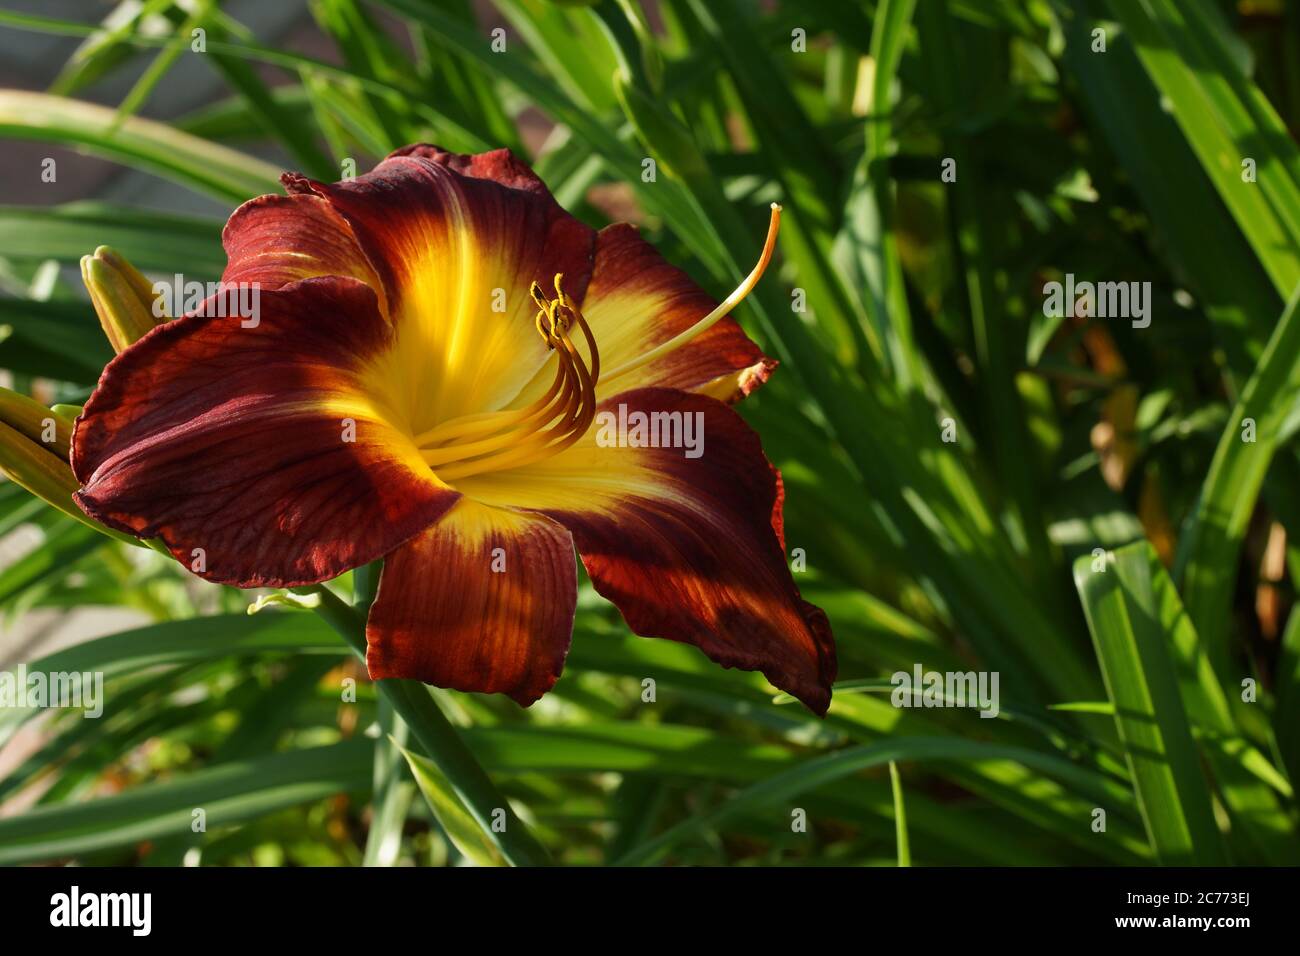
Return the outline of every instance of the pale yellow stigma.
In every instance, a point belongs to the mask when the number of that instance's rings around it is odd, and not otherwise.
[[[689,328],[656,347],[602,375],[598,348],[593,334],[575,301],[563,290],[563,274],[554,275],[555,297],[549,298],[535,281],[529,291],[538,308],[534,321],[538,333],[556,357],[555,377],[546,392],[524,408],[459,416],[415,436],[415,443],[427,465],[446,483],[487,472],[520,467],[548,458],[570,446],[586,433],[596,415],[596,388],[681,348],[715,324],[742,302],[759,281],[772,257],[779,228],[781,207],[773,202],[766,240],[757,264],[734,291],[713,310]],[[587,345],[587,359],[575,346],[570,334],[576,324]]]
[[[765,271],[773,254],[779,229],[782,206],[772,202],[768,231],[760,258],[749,274],[732,293],[712,311],[689,328],[654,348],[606,373],[603,381],[608,383],[626,373],[639,368],[683,346],[710,328],[742,302],[754,288]]]

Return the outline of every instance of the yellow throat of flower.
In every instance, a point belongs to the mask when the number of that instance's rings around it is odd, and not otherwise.
[[[463,415],[416,435],[414,440],[426,464],[445,482],[494,471],[522,467],[550,457],[572,445],[587,432],[596,414],[596,389],[669,354],[706,331],[738,306],[758,282],[771,259],[779,227],[781,207],[773,202],[766,240],[758,262],[737,288],[712,311],[679,334],[603,375],[597,342],[578,305],[563,289],[563,274],[554,275],[554,297],[548,297],[535,281],[529,291],[539,309],[535,318],[536,329],[555,357],[555,377],[546,392],[524,408]],[[586,357],[572,339],[575,325],[586,342]]]

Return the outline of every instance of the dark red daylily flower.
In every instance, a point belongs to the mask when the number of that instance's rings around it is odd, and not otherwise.
[[[616,604],[634,633],[692,643],[723,666],[758,670],[819,714],[827,710],[837,659],[824,612],[801,599],[784,560],[781,477],[765,458],[756,434],[727,406],[765,382],[774,366],[726,315],[757,280],[772,250],[777,212],[762,263],[722,308],[623,223],[596,232],[564,212],[537,177],[506,150],[465,157],[421,144],[398,151],[361,178],[330,185],[286,174],[286,196],[260,196],[237,209],[225,227],[226,282],[260,284],[258,324],[199,310],[147,332],[109,363],[75,428],[71,456],[81,508],[103,523],[141,537],[160,537],[172,554],[209,580],[244,587],[316,584],[380,557],[386,561],[367,627],[369,673],[470,691],[505,693],[524,706],[544,695],[560,674],[570,641],[576,603],[575,545],[598,592]],[[692,416],[707,436],[703,454],[601,440],[601,412]]]

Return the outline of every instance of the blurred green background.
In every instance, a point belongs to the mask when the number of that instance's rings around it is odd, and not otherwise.
[[[841,680],[824,722],[777,695],[761,676],[719,669],[690,647],[636,638],[584,582],[571,657],[556,690],[526,712],[507,701],[401,685],[378,694],[341,634],[355,624],[345,603],[244,612],[257,595],[204,584],[158,554],[110,540],[9,482],[0,485],[0,669],[103,671],[108,685],[104,718],[0,708],[0,863],[203,865],[486,863],[816,865],[1298,864],[1296,780],[1300,770],[1300,616],[1291,613],[1300,568],[1299,323],[1292,304],[1300,276],[1300,9],[1281,0],[887,0],[883,2],[318,0],[302,4],[136,2],[8,4],[0,13],[0,140],[0,361],[10,388],[46,404],[83,402],[111,351],[79,284],[78,258],[108,243],[153,276],[219,277],[223,217],[290,168],[330,181],[412,141],[468,152],[507,146],[531,162],[564,206],[594,227],[626,218],[719,299],[754,261],[772,200],[786,207],[776,264],[736,317],[783,367],[741,410],[786,478],[786,541],[803,595],[828,610],[838,642]],[[996,670],[1002,713],[986,720],[967,707],[894,707],[890,674]],[[1150,324],[1044,309],[1046,283],[1076,281],[1150,283]],[[343,600],[368,593],[369,570],[334,582]],[[496,799],[515,809],[504,835],[483,815]]]

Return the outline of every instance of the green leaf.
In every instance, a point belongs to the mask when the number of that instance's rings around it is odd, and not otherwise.
[[[1007,215],[1009,203],[999,193],[998,184],[984,179],[981,172],[985,165],[976,138],[962,128],[950,126],[943,142],[944,158],[955,161],[956,179],[944,187],[964,310],[969,319],[984,406],[980,411],[982,419],[995,425],[987,429],[994,472],[1031,562],[1031,574],[1050,565],[1051,555],[1033,468],[1033,454],[1025,424],[1027,416],[1017,385],[1017,373],[1024,363],[1025,330],[1008,315],[996,268],[998,226]],[[986,80],[980,85],[993,90],[969,89],[970,75],[998,76],[997,43],[991,43],[976,29],[953,23],[946,4],[922,4],[916,20],[932,91],[930,98],[945,115],[954,116],[1006,91],[998,80]],[[894,292],[882,305],[894,313],[906,308],[901,269],[895,260],[886,278]],[[1057,591],[1055,575],[1038,578],[1041,591]],[[889,111],[888,103],[877,103],[875,109]],[[877,139],[869,126],[868,146]],[[882,154],[875,162],[883,169]]]
[[[1160,626],[1151,580],[1151,546],[1144,541],[1116,550],[1113,564],[1102,571],[1092,571],[1092,556],[1083,556],[1075,563],[1074,576],[1092,634],[1108,694],[1115,708],[1115,719],[1153,851],[1162,864],[1224,865],[1228,859],[1212,812],[1209,789],[1193,740],[1170,655],[1169,639]]]
[[[222,52],[218,49],[208,53],[230,86],[237,91],[247,105],[249,112],[264,132],[285,145],[309,176],[332,182],[339,172],[336,164],[319,146],[312,128],[300,111],[282,102],[277,90],[273,90],[264,83],[251,64],[241,58]],[[213,40],[219,40],[229,35],[220,24],[208,27]]]
[[[625,866],[651,864],[674,846],[739,814],[757,811],[783,804],[792,798],[864,770],[898,761],[978,761],[1006,759],[1050,767],[1067,778],[1074,776],[1074,769],[1067,763],[1026,749],[955,738],[896,738],[845,750],[798,762],[793,767],[771,775],[735,794],[710,811],[689,817],[629,852],[613,864]]]
[[[165,124],[137,117],[127,117],[119,124],[114,110],[87,102],[46,94],[15,90],[0,90],[0,138],[28,139],[70,146],[163,176],[227,202],[241,202],[254,196],[277,190],[279,169],[255,158],[178,131]]]
[[[889,766],[896,824],[897,840],[897,855],[899,867],[911,867],[911,857],[901,777],[896,762],[891,760]]]
[[[89,302],[49,301],[0,297],[0,366],[21,373],[45,376],[82,384],[94,384],[113,353]]]
[[[1252,725],[1262,721],[1262,716],[1249,705],[1232,706],[1240,695],[1226,693],[1212,666],[1205,644],[1201,641],[1169,574],[1153,553],[1148,556],[1155,619],[1167,638],[1170,657],[1176,673],[1182,701],[1201,751],[1212,771],[1219,793],[1232,822],[1232,853],[1240,862],[1280,865],[1300,860],[1300,846],[1296,842],[1286,804],[1293,799],[1292,788],[1258,747],[1243,735],[1240,718],[1253,718]]]
[[[118,4],[103,19],[98,27],[90,27],[82,34],[86,38],[67,60],[49,88],[49,92],[65,95],[72,95],[96,82],[131,59],[136,51],[125,41],[133,32],[141,29],[141,20],[155,16],[170,7],[172,0],[147,0],[139,4]],[[41,23],[45,18],[17,15],[10,23]],[[150,26],[154,26],[158,21],[152,20]]]
[[[1187,611],[1225,687],[1237,684],[1230,677],[1229,615],[1242,541],[1286,420],[1300,392],[1300,288],[1298,284],[1254,372],[1241,394],[1220,438],[1194,512],[1189,517],[1180,541],[1175,574],[1181,573]]]
[[[1300,196],[1294,176],[1298,161],[1295,144],[1263,96],[1233,65],[1226,64],[1216,42],[1203,43],[1209,20],[1216,15],[1207,0],[1187,0],[1180,6],[1166,0],[1132,3],[1127,0],[1107,0],[1113,17],[1123,25],[1152,81],[1169,103],[1172,113],[1219,194],[1282,295],[1289,295],[1300,280]],[[1258,182],[1247,182],[1243,176],[1243,159],[1255,160]]]
[[[162,213],[95,201],[83,201],[48,207],[0,206],[0,256],[12,259],[55,259],[73,264],[102,244],[113,247],[141,271],[169,273],[180,270],[198,280],[218,279],[227,260],[221,246],[222,223],[218,220]],[[92,314],[88,323],[95,328]]]
[[[409,727],[419,746],[445,776],[476,824],[490,836],[503,857],[513,865],[544,865],[549,863],[549,854],[514,813],[481,766],[475,753],[431,696],[427,687],[414,680],[382,679],[375,682],[377,690],[389,700],[395,712]],[[365,617],[323,585],[303,590],[321,595],[321,604],[314,610],[349,644],[360,659],[365,660],[367,642]],[[498,831],[494,825],[502,815],[504,827]]]
[[[367,835],[363,862],[365,866],[393,866],[398,863],[404,830],[416,787],[410,780],[402,765],[402,749],[409,738],[409,728],[396,715],[389,701],[381,695],[378,700],[378,724],[382,735],[376,742],[374,762],[374,793],[371,822]]]
[[[1277,682],[1277,709],[1275,715],[1278,747],[1282,761],[1293,784],[1300,783],[1300,615],[1292,611],[1282,641],[1282,652],[1279,662]]]
[[[1217,193],[1206,169],[1188,145],[1160,92],[1147,76],[1131,42],[1123,35],[1114,37],[1104,56],[1091,52],[1091,29],[1100,28],[1113,32],[1110,25],[1088,20],[1077,8],[1057,1],[1054,6],[1066,30],[1065,62],[1079,82],[1091,115],[1152,218],[1154,229],[1168,249],[1180,279],[1194,291],[1214,323],[1221,344],[1238,374],[1245,376],[1253,366],[1270,330],[1268,325],[1289,290],[1277,291],[1250,243]],[[1185,202],[1191,194],[1203,198],[1197,203]]]
[[[103,672],[106,680],[150,668],[213,660],[245,654],[275,653],[344,655],[347,650],[312,617],[301,614],[268,612],[253,617],[245,614],[215,615],[155,624],[85,641],[28,663],[28,671],[57,672]],[[16,727],[37,712],[31,709],[0,709],[0,743],[4,742]]]
[[[365,792],[370,786],[372,740],[360,738],[335,745],[277,753],[211,767],[168,781],[140,786],[119,794],[78,803],[43,806],[0,820],[0,866],[51,861],[191,832],[195,809],[203,810],[209,830],[231,826],[281,809],[343,793]]]
[[[450,840],[464,856],[479,866],[501,866],[507,864],[491,839],[469,813],[446,778],[431,760],[403,748],[399,748],[408,763],[419,788]]]
[[[848,286],[863,288],[875,340],[886,340],[890,347],[879,356],[888,361],[902,386],[914,385],[920,371],[912,344],[910,312],[898,252],[897,232],[894,226],[895,198],[887,164],[894,145],[895,84],[916,6],[915,0],[887,0],[878,8],[871,35],[871,53],[874,63],[870,91],[870,112],[866,119],[863,152],[854,172],[845,206],[843,230],[835,245],[836,262],[848,278]]]
[[[27,589],[52,583],[71,572],[73,563],[109,543],[99,532],[72,518],[64,518],[52,526],[42,542],[0,572],[0,604],[11,601]],[[0,711],[1,722],[7,711]]]
[[[608,45],[602,42],[599,32],[591,18],[572,14],[553,3],[535,0],[500,0],[498,5],[532,54],[538,57],[547,74],[555,77],[567,96],[575,103],[597,115],[609,112],[616,104],[609,79],[615,68],[615,58]]]
[[[122,120],[138,111],[191,43],[191,30],[205,24],[213,8],[213,0],[196,0],[191,13],[178,20],[174,36],[169,41],[156,55],[123,99],[118,108],[118,117]]]

